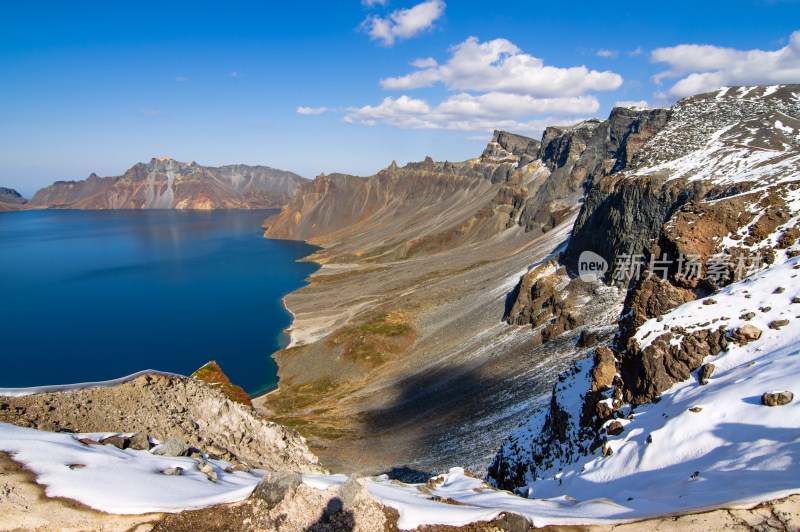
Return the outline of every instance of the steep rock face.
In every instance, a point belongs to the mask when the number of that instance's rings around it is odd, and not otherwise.
[[[290,172],[259,166],[232,165],[217,168],[200,166],[194,162],[184,163],[168,158],[153,158],[149,163],[139,163],[120,176],[102,178],[93,174],[83,181],[60,181],[36,192],[29,205],[35,208],[124,209],[240,209],[280,207],[289,201],[298,185],[306,180]]]
[[[550,403],[528,420],[505,440],[488,471],[489,479],[498,487],[502,489],[513,490],[542,477],[544,473],[553,470],[558,470],[589,452],[588,428],[581,426],[582,405],[591,382],[588,376],[588,367],[591,363],[590,359],[585,359],[566,372],[559,375],[558,381],[554,386]]]
[[[539,341],[544,343],[567,331],[572,330],[584,324],[581,308],[594,293],[594,287],[576,278],[571,279],[563,266],[559,266],[557,259],[553,259],[534,268],[523,276],[512,294],[513,304],[504,318],[512,325],[531,325],[537,332]]]
[[[265,237],[304,240],[329,248],[331,243],[359,235],[358,245],[332,247],[315,256],[315,261],[362,261],[380,262],[431,254],[484,240],[515,226],[545,232],[561,223],[575,211],[584,191],[599,175],[623,166],[633,148],[626,146],[629,138],[637,147],[667,121],[668,111],[659,109],[644,111],[616,108],[607,120],[589,120],[571,127],[547,128],[541,143],[531,138],[497,130],[480,158],[460,163],[425,161],[399,168],[395,163],[374,176],[364,178],[338,174],[322,175],[299,189],[295,198],[278,214],[265,222]],[[429,223],[434,210],[439,214],[435,224]],[[395,234],[386,230],[390,224]]]
[[[666,109],[638,110],[615,107],[607,120],[591,119],[569,127],[550,127],[545,130],[538,156],[552,173],[546,184],[539,189],[523,210],[519,223],[529,230],[540,228],[548,229],[551,224],[550,213],[557,209],[553,202],[559,202],[562,207],[574,205],[600,176],[620,170],[625,167],[636,150],[666,123],[670,113]]]
[[[540,142],[531,138],[503,131],[496,130],[490,143],[488,144],[481,157],[483,161],[491,160],[514,163],[518,162],[522,166],[526,165],[536,159],[541,146]]]
[[[29,201],[22,197],[16,190],[8,188],[0,187],[0,211],[5,211],[20,210]]]
[[[653,135],[663,128],[672,112],[664,109],[641,111],[615,107],[607,120],[589,120],[572,127],[551,127],[546,129],[538,156],[544,165],[552,171],[548,179],[527,201],[522,210],[519,222],[527,230],[538,228],[545,231],[561,221],[557,215],[569,212],[571,205],[577,205],[587,189],[590,195],[601,193],[596,191],[597,186],[611,186],[612,180],[601,180],[608,175],[613,175],[626,168],[635,152]],[[555,300],[531,296],[529,284],[524,277],[514,293],[515,300],[507,319],[518,325],[530,324],[537,328],[546,316],[555,316],[544,332],[546,338],[579,325],[583,322],[577,312],[560,310]],[[576,281],[571,282],[567,279],[558,298],[562,308],[570,307],[571,303],[587,294],[586,286]],[[650,198],[655,209],[662,205],[661,198]],[[649,187],[645,186],[644,190],[634,190],[640,195],[649,195]],[[612,233],[608,239],[617,237]],[[527,274],[529,280],[534,272]],[[598,218],[609,213],[603,212]],[[593,186],[599,180],[599,185]]]
[[[594,250],[613,265],[619,255],[638,255],[658,234],[663,224],[683,205],[691,201],[708,200],[740,194],[757,185],[773,184],[797,171],[798,161],[800,101],[796,96],[800,89],[796,84],[766,87],[732,87],[684,99],[676,104],[666,125],[646,143],[646,148],[633,155],[628,170],[606,177],[590,191],[580,212],[565,258],[565,264],[573,272],[580,252]]]
[[[595,372],[576,366],[576,372],[586,380],[567,392],[556,386],[550,408],[533,418],[505,442],[490,471],[497,483],[508,488],[523,486],[537,477],[555,475],[573,457],[606,450],[607,426],[630,406],[652,401],[676,383],[685,380],[709,358],[746,334],[729,330],[716,320],[698,324],[695,331],[669,327],[647,339],[637,334],[641,327],[681,304],[703,297],[705,306],[717,303],[709,295],[716,290],[800,253],[800,179],[800,86],[734,87],[688,98],[676,104],[668,122],[631,157],[628,167],[601,178],[587,195],[567,250],[556,267],[566,266],[567,271],[575,272],[579,253],[589,249],[609,260],[608,279],[629,287],[619,323],[620,331],[610,346],[617,374],[611,384],[599,381],[598,357],[595,351]],[[537,310],[522,307],[519,316],[537,316]],[[566,401],[575,403],[571,416],[563,416]],[[555,425],[568,427],[567,431],[547,429]],[[569,275],[561,283],[568,287]]]
[[[293,201],[279,214],[265,222],[266,237],[305,240],[319,245],[334,240],[343,232],[352,233],[365,230],[374,231],[390,222],[411,221],[438,204],[453,209],[490,189],[491,182],[480,177],[468,165],[428,161],[399,168],[394,164],[369,179],[341,174],[322,175],[301,187]]]
[[[546,395],[550,380],[574,358],[577,333],[560,334],[577,326],[565,310],[574,303],[592,307],[597,316],[586,319],[584,327],[601,328],[607,323],[605,312],[617,313],[621,300],[615,288],[592,289],[573,300],[557,302],[558,313],[542,332],[508,327],[499,321],[507,309],[508,295],[519,273],[540,261],[546,262],[564,242],[578,208],[566,195],[544,206],[550,231],[526,231],[519,221],[522,209],[539,201],[536,193],[542,186],[568,190],[551,181],[551,170],[538,156],[541,147],[537,140],[498,131],[480,157],[459,163],[426,160],[400,168],[395,164],[371,177],[324,175],[304,185],[282,211],[265,222],[266,238],[304,239],[323,248],[310,258],[324,265],[307,286],[284,299],[294,317],[291,347],[274,354],[279,367],[279,389],[253,403],[309,436],[312,447],[327,465],[374,473],[400,468],[431,472],[452,463],[464,463],[482,473],[497,441],[522,419],[519,401],[538,402]],[[492,424],[477,437],[464,439],[478,419],[493,419]],[[458,392],[443,397],[443,390],[458,381]]]

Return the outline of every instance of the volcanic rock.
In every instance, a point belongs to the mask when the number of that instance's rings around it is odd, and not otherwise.
[[[761,404],[767,406],[773,407],[778,406],[782,406],[790,403],[793,399],[793,393],[789,391],[784,391],[782,392],[778,392],[764,393],[761,397]]]
[[[715,369],[715,365],[711,363],[708,363],[703,365],[700,369],[699,374],[699,380],[701,385],[706,385],[709,379],[713,373]]]
[[[287,493],[292,492],[302,483],[302,479],[298,473],[291,473],[271,472],[264,476],[255,489],[252,496],[267,503],[268,508],[274,508],[286,497]]]
[[[153,451],[154,455],[175,457],[184,456],[188,456],[190,452],[190,448],[184,440],[174,437]]]
[[[752,341],[758,340],[761,336],[762,332],[759,328],[749,324],[746,324],[731,332],[731,341],[740,345],[744,345]]]

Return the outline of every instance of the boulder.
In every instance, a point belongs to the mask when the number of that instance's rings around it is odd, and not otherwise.
[[[151,447],[149,438],[147,434],[139,432],[135,434],[129,439],[128,448],[136,450],[149,450]]]
[[[763,332],[760,329],[750,324],[746,324],[731,332],[731,340],[740,345],[744,345],[752,341],[758,340]]]
[[[608,425],[607,430],[607,434],[616,436],[619,435],[624,431],[624,427],[621,422],[617,421],[613,421]]]
[[[780,320],[775,320],[769,323],[769,328],[771,329],[778,330],[782,327],[787,325],[790,323],[788,319],[784,319]]]
[[[153,454],[161,456],[179,457],[180,456],[188,456],[191,449],[189,445],[179,438],[174,437],[154,450]]]
[[[599,338],[599,331],[592,331],[584,329],[581,334],[577,343],[576,346],[580,348],[590,347],[594,345],[598,342]],[[515,513],[510,515],[516,515]]]
[[[706,385],[709,379],[713,373],[715,369],[715,365],[710,363],[702,365],[699,371],[699,380],[701,385]]]
[[[225,471],[229,473],[238,472],[248,472],[251,470],[250,469],[247,465],[243,464],[236,464],[226,468]]]
[[[271,472],[264,476],[254,490],[252,496],[266,502],[269,509],[273,508],[279,504],[289,492],[293,492],[302,482],[301,476],[297,473],[291,473]]]
[[[761,404],[767,406],[773,407],[778,406],[782,406],[790,403],[793,399],[793,393],[789,391],[783,391],[781,392],[772,392],[764,393],[761,397]]]
[[[218,480],[218,476],[211,464],[200,462],[197,467],[200,471],[208,476],[211,481],[215,482]]]
[[[116,447],[120,449],[125,449],[129,447],[130,440],[127,438],[119,436],[112,436],[101,440],[101,443],[105,445],[111,445]]]
[[[349,509],[357,506],[363,497],[364,493],[363,494],[364,489],[358,481],[357,475],[353,474],[338,488],[337,495],[342,502],[344,509]]]
[[[611,387],[617,372],[616,367],[616,363],[614,354],[608,347],[599,347],[594,354],[594,367],[592,371],[592,391],[602,390]]]
[[[520,515],[512,513],[505,513],[490,524],[505,532],[526,532],[533,529],[533,528],[526,518]]]

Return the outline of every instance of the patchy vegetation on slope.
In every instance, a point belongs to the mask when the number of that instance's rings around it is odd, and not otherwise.
[[[191,378],[207,383],[211,386],[219,389],[232,401],[249,406],[253,406],[251,400],[248,394],[239,386],[232,383],[215,361],[210,361],[192,374]]]

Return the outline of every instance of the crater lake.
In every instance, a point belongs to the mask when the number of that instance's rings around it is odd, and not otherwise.
[[[319,267],[315,264],[296,261],[318,249],[302,242],[266,240],[260,224],[276,210],[240,211],[188,211],[174,210],[106,211],[42,210],[0,213],[0,347],[4,367],[0,375],[0,387],[27,387],[115,379],[147,368],[188,375],[212,359],[217,361],[231,380],[252,395],[263,393],[277,384],[277,367],[270,355],[288,342],[282,331],[292,323],[281,298],[305,284],[304,280]]]

